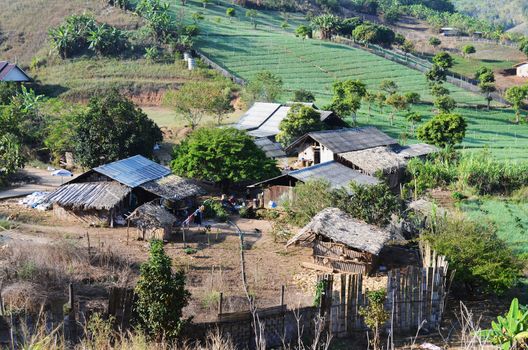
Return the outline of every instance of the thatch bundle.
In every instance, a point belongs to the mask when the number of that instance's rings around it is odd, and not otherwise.
[[[177,218],[163,207],[159,205],[152,202],[150,202],[142,205],[132,212],[128,218],[132,222],[139,228],[144,229],[151,229],[171,227],[177,220]]]
[[[60,187],[46,198],[45,202],[57,204],[62,207],[74,209],[87,210],[93,209],[96,210],[110,210],[116,206],[131,192],[131,188],[114,181],[102,182],[73,183],[64,185]]]
[[[302,242],[309,243],[313,242],[317,236],[322,236],[327,238],[336,243],[340,243],[356,250],[367,252],[377,256],[383,247],[390,239],[390,232],[358,220],[338,208],[326,208],[320,212],[303,228],[293,237],[288,241],[286,246]]]

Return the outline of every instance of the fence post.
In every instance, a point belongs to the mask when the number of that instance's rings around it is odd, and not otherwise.
[[[219,298],[218,309],[218,313],[220,316],[223,312],[223,292],[220,292]]]

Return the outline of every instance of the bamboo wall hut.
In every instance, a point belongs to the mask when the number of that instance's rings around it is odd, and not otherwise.
[[[159,200],[176,211],[193,205],[196,196],[206,193],[195,181],[171,174],[169,169],[144,157],[138,155],[94,168],[82,174],[75,179],[61,186],[46,198],[46,202],[53,204],[54,212],[60,219],[74,219],[96,225],[113,225],[117,218],[124,222],[124,217],[132,211],[143,204],[155,200]]]
[[[312,245],[313,251],[313,263],[328,269],[339,272],[369,274],[377,264],[378,256],[384,246],[390,239],[390,232],[355,219],[338,208],[326,208],[320,212],[303,228],[287,242],[286,247],[296,244]]]
[[[143,204],[133,211],[127,219],[137,227],[138,238],[145,240],[156,239],[165,240],[169,239],[174,225],[177,220],[175,216],[162,206],[156,203],[158,201]]]

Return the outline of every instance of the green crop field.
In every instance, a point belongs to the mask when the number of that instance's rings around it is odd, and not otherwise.
[[[494,225],[497,229],[498,236],[506,241],[516,253],[528,253],[528,239],[527,235],[528,229],[528,203],[520,203],[494,198],[488,199],[481,199],[464,201],[461,207],[470,217],[481,223]]]
[[[190,23],[191,13],[202,12],[204,19],[198,22],[200,34],[196,40],[196,47],[214,61],[232,73],[249,81],[258,71],[269,70],[282,78],[286,92],[281,99],[290,100],[294,90],[302,88],[315,92],[318,106],[323,106],[331,99],[331,86],[334,81],[341,79],[359,79],[366,83],[370,89],[377,89],[381,80],[390,79],[396,81],[402,92],[414,91],[420,93],[424,101],[432,101],[424,74],[365,51],[347,46],[313,39],[303,40],[294,36],[293,31],[299,24],[304,22],[303,16],[294,14],[285,14],[269,11],[259,11],[256,30],[245,14],[246,9],[219,0],[209,4],[204,9],[201,2],[192,0],[184,7],[174,1],[173,8],[176,15],[184,14]],[[485,103],[483,97],[454,86],[447,84],[453,97],[462,106],[456,111],[466,117],[469,125],[467,136],[462,146],[469,150],[487,148],[498,157],[504,159],[528,159],[528,125],[512,125],[513,113],[510,109],[478,110],[473,106]],[[359,114],[358,121],[359,125],[375,125],[398,139],[405,132],[405,142],[415,142],[402,112],[397,115],[392,126],[388,117],[389,108],[385,108],[382,113],[376,109],[374,118],[369,118],[364,105]],[[413,107],[424,115],[424,120],[433,115],[432,107],[429,103]],[[230,21],[225,15],[226,7],[236,8],[236,17]],[[285,29],[279,27],[286,19],[289,27]]]

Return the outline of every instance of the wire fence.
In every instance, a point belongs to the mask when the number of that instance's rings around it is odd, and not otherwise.
[[[337,43],[344,44],[356,48],[368,51],[376,55],[424,73],[431,69],[433,65],[432,63],[424,59],[418,57],[410,53],[403,53],[401,54],[395,51],[386,49],[380,46],[367,43],[361,43],[351,39],[338,36],[334,36],[331,40]],[[482,96],[487,98],[487,96],[481,93],[478,85],[478,81],[453,72],[448,72],[446,79],[449,83]],[[493,100],[505,105],[509,105],[509,102],[504,99],[500,91],[489,94]]]

